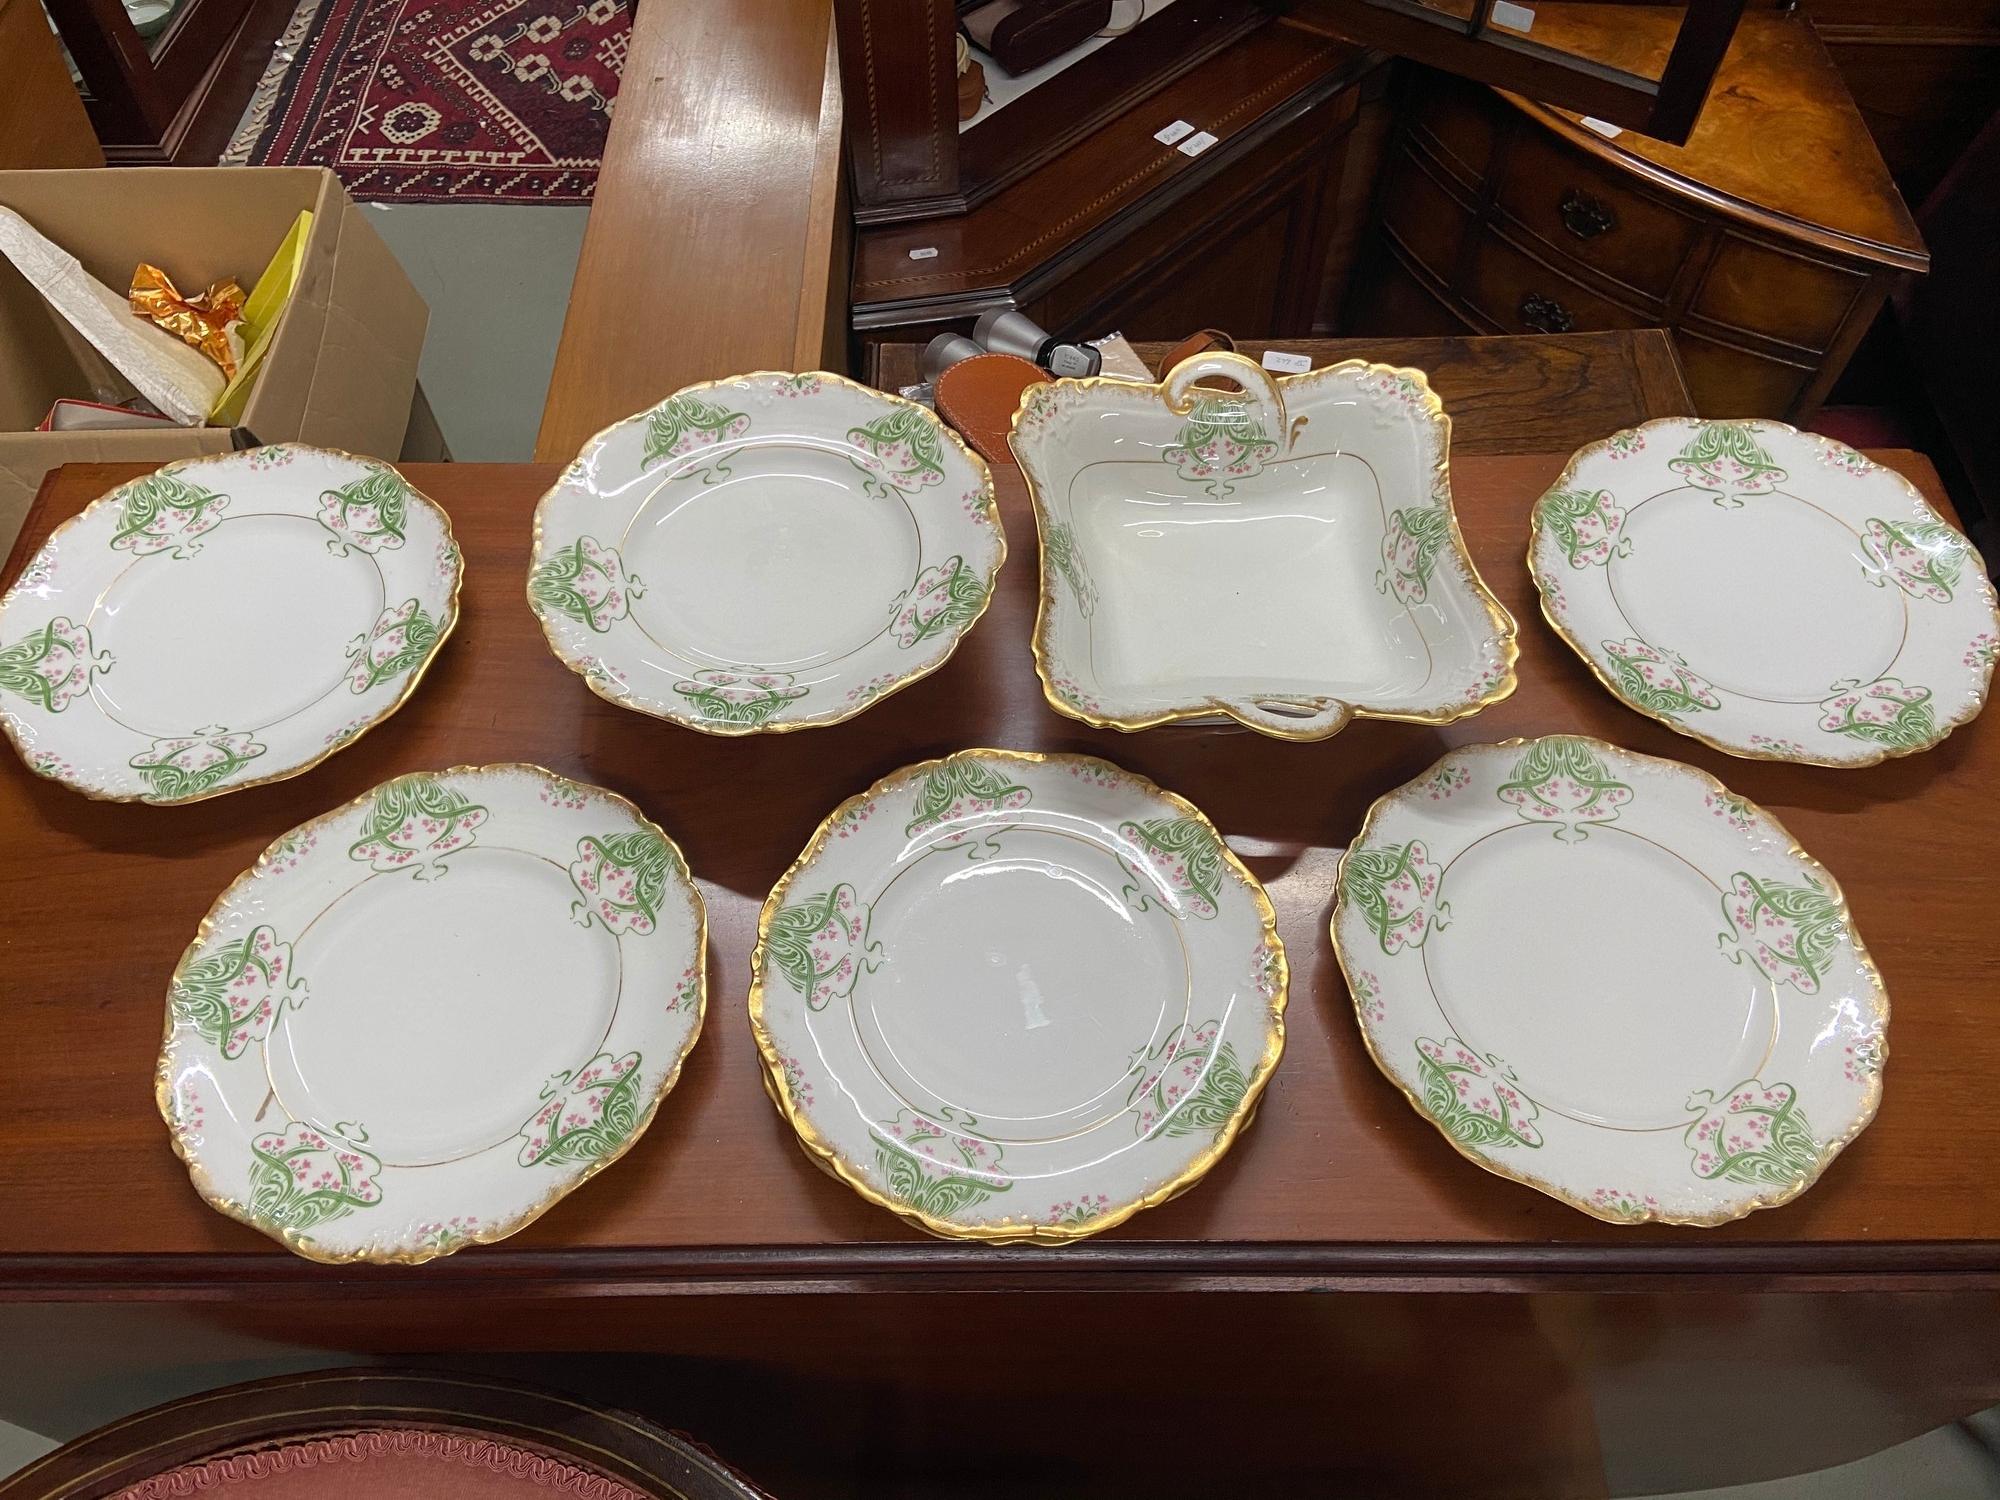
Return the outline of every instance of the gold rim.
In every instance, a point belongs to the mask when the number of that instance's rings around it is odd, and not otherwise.
[[[1411,378],[1421,393],[1423,411],[1432,423],[1437,438],[1432,489],[1447,517],[1452,552],[1472,593],[1484,609],[1503,650],[1499,678],[1484,694],[1465,703],[1423,713],[1394,712],[1350,704],[1332,722],[1305,729],[1283,729],[1242,714],[1221,698],[1140,717],[1100,715],[1067,702],[1057,693],[1050,664],[1054,580],[1045,538],[1051,522],[1042,479],[1014,439],[1036,393],[1055,387],[1110,388],[1154,395],[1167,405],[1166,381],[1147,384],[1100,376],[1028,385],[1011,420],[1008,442],[1027,484],[1036,522],[1040,559],[1039,597],[1032,645],[1035,667],[1046,700],[1057,712],[1095,727],[1134,732],[1160,725],[1221,715],[1262,734],[1296,743],[1329,739],[1357,718],[1440,726],[1473,715],[1507,698],[1517,689],[1518,625],[1483,580],[1464,541],[1452,499],[1449,456],[1451,421],[1423,371],[1351,358],[1298,376],[1271,376],[1280,392],[1342,372]]]
[[[1643,754],[1586,734],[1567,734],[1464,745],[1447,752],[1416,777],[1375,800],[1359,832],[1342,855],[1335,875],[1335,902],[1328,926],[1342,978],[1347,988],[1363,1044],[1378,1070],[1458,1154],[1492,1174],[1536,1190],[1600,1221],[1624,1225],[1659,1223],[1692,1227],[1714,1227],[1791,1201],[1817,1182],[1834,1159],[1873,1121],[1879,1107],[1888,1057],[1889,1000],[1879,973],[1859,934],[1842,888],[1826,868],[1805,851],[1777,817],[1699,768],[1669,759]],[[1425,780],[1452,759],[1478,753],[1513,750],[1550,738],[1583,741],[1597,751],[1690,776],[1768,820],[1786,844],[1788,856],[1801,861],[1832,897],[1856,961],[1870,988],[1878,1051],[1876,1068],[1869,1074],[1860,1110],[1844,1134],[1822,1145],[1812,1172],[1781,1188],[1707,1215],[1679,1215],[1649,1210],[1635,1217],[1610,1214],[1557,1185],[1525,1174],[1461,1144],[1425,1107],[1422,1099],[1382,1057],[1360,1009],[1359,989],[1339,929],[1346,902],[1342,881],[1349,856],[1366,845],[1381,814],[1414,795]]]
[[[518,773],[571,783],[626,810],[642,828],[659,836],[674,855],[696,922],[695,966],[698,984],[694,1023],[678,1055],[663,1075],[624,1141],[510,1220],[483,1227],[447,1248],[435,1250],[329,1252],[311,1244],[295,1230],[269,1226],[253,1217],[247,1206],[223,1193],[184,1137],[173,1111],[173,1047],[176,1029],[171,1003],[171,992],[213,931],[221,913],[238,891],[264,874],[278,849],[299,834],[317,830],[370,802],[389,782],[381,783],[349,802],[302,823],[277,839],[215,899],[170,977],[161,1049],[155,1072],[155,1101],[175,1152],[186,1167],[195,1190],[213,1209],[277,1241],[304,1259],[323,1264],[372,1263],[416,1266],[472,1246],[493,1243],[519,1232],[628,1152],[644,1135],[664,1098],[673,1090],[705,1023],[707,1000],[707,918],[705,905],[678,844],[629,799],[615,792],[528,762],[498,762],[479,765],[457,765],[430,774],[442,777],[478,777]]]
[[[975,748],[901,768],[839,804],[821,823],[803,851],[782,874],[760,909],[747,1010],[762,1065],[764,1087],[810,1160],[865,1199],[942,1238],[998,1243],[1062,1245],[1098,1234],[1191,1188],[1221,1159],[1251,1119],[1285,1046],[1284,1014],[1289,994],[1289,963],[1268,895],[1203,813],[1191,803],[1137,773],[1090,755]],[[1278,986],[1267,1006],[1269,1029],[1264,1050],[1250,1073],[1244,1097],[1216,1137],[1174,1179],[1142,1196],[1119,1204],[1083,1226],[1019,1224],[979,1225],[956,1223],[894,1201],[872,1185],[807,1118],[784,1073],[781,1056],[764,1023],[764,959],[769,928],[795,878],[820,855],[836,827],[850,811],[944,765],[979,757],[1029,764],[1101,766],[1118,775],[1143,794],[1157,797],[1212,834],[1227,864],[1255,900],[1263,936],[1276,957]]]
[[[68,787],[94,801],[170,806],[183,806],[301,776],[357,742],[385,722],[408,701],[453,632],[458,621],[465,568],[463,550],[456,539],[447,510],[411,484],[395,464],[342,450],[289,441],[219,454],[202,455],[173,462],[118,485],[54,528],[24,567],[23,574],[53,550],[64,534],[124,495],[130,487],[152,477],[200,465],[226,463],[269,447],[333,456],[395,473],[414,497],[437,514],[457,562],[447,605],[434,643],[406,680],[401,692],[352,735],[322,750],[317,756],[294,767],[249,780],[234,782],[181,798],[153,798],[140,793],[116,795],[35,767],[15,728],[12,716],[0,715],[0,728],[32,774]]]
[[[942,668],[989,608],[1008,547],[989,466],[933,411],[894,393],[882,391],[840,375],[823,371],[797,372],[759,370],[684,386],[653,406],[605,426],[584,443],[578,455],[536,503],[528,578],[523,590],[551,652],[582,679],[593,694],[621,708],[723,738],[783,733],[841,724]],[[867,397],[922,413],[973,468],[998,550],[985,576],[985,591],[978,609],[934,661],[910,670],[872,696],[840,710],[816,717],[750,725],[721,725],[650,707],[604,689],[581,659],[565,652],[532,595],[532,579],[543,558],[544,514],[549,502],[560,492],[573,465],[615,431],[650,414],[679,396],[761,380],[796,380],[801,373],[857,392]]]
[[[1956,729],[1976,718],[1985,706],[1994,668],[1989,661],[1968,708],[1939,726],[1931,739],[1910,748],[1877,748],[1873,756],[1857,759],[1830,759],[1811,754],[1791,755],[1754,749],[1720,740],[1634,702],[1552,610],[1536,559],[1541,538],[1543,504],[1551,494],[1568,487],[1584,460],[1610,451],[1611,442],[1629,432],[1646,433],[1657,429],[1702,424],[1707,418],[1673,417],[1650,420],[1577,449],[1557,478],[1532,506],[1526,562],[1544,620],[1586,665],[1597,681],[1623,705],[1689,738],[1738,759],[1810,765],[1836,769],[1862,769],[1935,748]],[[1965,546],[1977,587],[1992,618],[1995,632],[2000,634],[2000,599],[1985,571],[1982,555],[1964,534],[1946,522],[1908,478],[1886,464],[1873,466],[1891,477],[1933,522]],[[1746,418],[1762,427],[1852,453],[1858,452],[1844,443],[1767,418]]]

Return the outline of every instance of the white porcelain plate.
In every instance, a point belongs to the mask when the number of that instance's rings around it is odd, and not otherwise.
[[[1664,419],[1582,448],[1535,509],[1529,562],[1550,622],[1625,704],[1731,755],[1833,766],[1863,766],[1928,748],[1980,712],[2000,642],[2000,616],[1979,556],[1901,476],[1837,442],[1774,422]]]
[[[1059,711],[1101,727],[1135,730],[1178,720],[1233,720],[1278,738],[1320,740],[1358,715],[1439,723],[1475,712],[1514,690],[1515,624],[1477,578],[1453,517],[1448,474],[1449,420],[1420,373],[1353,361],[1277,381],[1242,356],[1210,353],[1184,361],[1158,386],[1097,379],[1030,386],[1009,438],[1032,489],[1041,541],[1042,591],[1034,645],[1046,696]],[[1228,376],[1243,385],[1241,396],[1193,385],[1204,376]]]
[[[1282,1049],[1286,967],[1267,896],[1196,809],[1140,777],[1087,757],[972,750],[902,770],[840,806],[770,895],[761,915],[749,1007],[772,1095],[813,1157],[868,1198],[943,1236],[1059,1244],[1105,1229],[1193,1184],[1220,1155],[1248,1119]]]
[[[385,463],[298,445],[279,445],[175,463],[109,492],[55,531],[0,603],[0,723],[31,768],[100,800],[186,803],[301,773],[389,715],[407,698],[455,623],[462,562],[446,515]]]
[[[597,435],[539,504],[528,597],[556,654],[610,701],[707,732],[734,735],[833,724],[940,666],[985,608],[1006,549],[986,466],[926,409],[832,375],[760,373],[694,386]]]
[[[1456,749],[1420,778],[1378,800],[1341,866],[1331,930],[1366,1042],[1377,1063],[1462,1154],[1605,1220],[1714,1224],[1786,1201],[1805,1189],[1876,1113],[1886,1048],[1887,999],[1834,881],[1773,819],[1696,769],[1575,736]]]
[[[197,1188],[212,1205],[314,1260],[418,1262],[512,1234],[626,1150],[644,1130],[700,1030],[704,1007],[704,910],[675,845],[624,798],[527,765],[493,765],[403,776],[286,834],[218,899],[172,976],[157,1101]]]

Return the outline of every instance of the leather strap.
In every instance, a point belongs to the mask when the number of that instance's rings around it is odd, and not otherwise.
[[[1006,440],[1022,394],[1030,385],[1049,382],[1052,376],[1030,361],[1012,354],[986,353],[953,364],[938,377],[933,391],[937,413],[961,434],[989,463],[1003,466],[1014,462]]]
[[[1163,357],[1156,372],[1157,377],[1162,378],[1183,360],[1217,349],[1234,352],[1235,348],[1233,338],[1225,332],[1215,329],[1203,329],[1183,340]]]

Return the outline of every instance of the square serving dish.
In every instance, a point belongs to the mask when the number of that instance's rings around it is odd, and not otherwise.
[[[1184,361],[1155,386],[1095,377],[1030,386],[1016,415],[1009,442],[1030,484],[1041,544],[1042,581],[1034,650],[1046,697],[1065,715],[1127,732],[1176,721],[1239,723],[1282,739],[1318,740],[1336,733],[1356,715],[1441,724],[1473,713],[1514,691],[1517,628],[1472,567],[1451,508],[1448,471],[1449,420],[1421,372],[1353,361],[1277,380],[1244,356],[1211,352]],[[1217,375],[1237,382],[1240,394],[1195,385]]]

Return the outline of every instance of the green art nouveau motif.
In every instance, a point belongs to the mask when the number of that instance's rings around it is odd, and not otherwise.
[[[1694,1174],[1702,1179],[1782,1186],[1808,1180],[1818,1169],[1821,1151],[1798,1104],[1796,1090],[1785,1082],[1767,1084],[1753,1077],[1717,1095],[1705,1090],[1693,1094],[1686,1107],[1699,1115],[1684,1132]]]
[[[1279,444],[1264,429],[1249,403],[1241,399],[1197,393],[1188,418],[1173,443],[1160,451],[1163,460],[1173,466],[1181,479],[1202,483],[1213,497],[1225,498],[1234,491],[1236,481],[1259,474],[1265,462],[1279,452]]]
[[[1510,777],[1496,791],[1499,800],[1510,805],[1527,821],[1546,823],[1555,829],[1557,837],[1572,840],[1586,837],[1589,825],[1616,821],[1620,809],[1633,799],[1632,787],[1612,777],[1594,747],[1584,739],[1554,735],[1533,743],[1514,765]]]
[[[1222,1024],[1214,1019],[1195,1026],[1180,1026],[1140,1057],[1134,1064],[1141,1074],[1128,1095],[1127,1107],[1135,1111],[1135,1132],[1142,1137],[1200,1134],[1217,1137],[1236,1115],[1248,1091],[1248,1079],[1230,1043],[1218,1041]]]
[[[645,828],[607,837],[586,836],[577,842],[578,858],[568,869],[579,896],[572,913],[586,927],[594,918],[615,935],[646,935],[654,932],[669,878],[682,874],[681,863],[663,837]]]
[[[865,455],[851,460],[866,477],[864,491],[876,498],[888,498],[891,494],[911,495],[942,481],[944,474],[944,447],[936,419],[916,407],[900,406],[871,422],[851,428],[846,437]]]
[[[475,831],[487,821],[488,809],[473,802],[433,773],[416,773],[393,780],[381,787],[364,817],[360,837],[349,846],[349,857],[383,873],[409,868],[418,880],[438,878],[447,872],[446,858],[475,842]]]
[[[887,1195],[901,1207],[938,1219],[948,1219],[995,1194],[1009,1191],[1013,1183],[997,1177],[1003,1154],[1001,1147],[976,1131],[977,1118],[945,1107],[934,1119],[903,1109],[892,1123],[875,1130],[875,1158]]]
[[[1742,505],[1742,496],[1769,493],[1789,475],[1757,440],[1754,428],[1746,423],[1719,421],[1700,423],[1694,435],[1667,465],[1692,487],[1710,491],[1718,505],[1732,508]]]
[[[1050,522],[1043,534],[1043,545],[1047,560],[1057,571],[1069,588],[1081,614],[1087,617],[1093,613],[1096,601],[1096,590],[1077,545],[1073,528],[1068,523]]]
[[[670,398],[647,414],[641,462],[642,469],[671,458],[678,458],[741,437],[751,424],[748,414],[688,392]],[[712,476],[728,476],[726,459],[714,463],[704,475],[704,483]]]
[[[645,595],[641,581],[627,573],[618,552],[586,535],[549,557],[532,572],[528,588],[530,600],[539,612],[555,611],[600,634],[608,631],[613,623],[627,617],[631,600]]]
[[[1629,556],[1631,541],[1621,536],[1626,515],[1607,490],[1553,490],[1540,501],[1541,524],[1562,549],[1572,569],[1607,565],[1613,556]]]
[[[753,726],[765,723],[790,703],[809,695],[809,687],[795,685],[792,673],[742,673],[716,669],[702,670],[674,684],[674,691],[688,700],[691,710],[704,721],[720,724]]]
[[[1658,649],[1641,639],[1601,642],[1618,691],[1634,706],[1672,720],[1692,711],[1720,709],[1721,701],[1710,683],[1688,669],[1683,659],[1676,654]]]
[[[88,629],[58,615],[40,629],[0,651],[0,687],[53,714],[63,711],[73,699],[87,692],[95,675],[109,671],[114,661],[108,652],[94,651]]]
[[[987,601],[986,583],[966,567],[961,557],[955,555],[922,571],[898,608],[890,627],[891,638],[906,649],[931,639],[956,634],[971,624]]]
[[[355,481],[321,492],[318,519],[335,536],[328,549],[336,555],[346,555],[350,547],[370,554],[402,547],[411,490],[400,475],[392,469],[377,467]]]
[[[285,1006],[298,1007],[308,999],[302,982],[292,971],[292,945],[278,942],[273,928],[261,924],[241,938],[221,946],[184,967],[171,982],[168,1007],[175,1024],[192,1027],[228,1061],[241,1056],[251,1043],[263,1040]]]
[[[197,486],[168,471],[158,471],[123,488],[118,521],[110,544],[113,549],[145,555],[168,551],[176,558],[185,558],[200,550],[198,538],[220,524],[231,498]]]
[[[1416,1044],[1418,1074],[1425,1112],[1461,1145],[1487,1148],[1542,1147],[1544,1140],[1536,1125],[1541,1109],[1519,1089],[1515,1074],[1493,1057],[1480,1058],[1455,1037],[1441,1039],[1419,1038]]]
[[[231,733],[217,726],[187,736],[155,739],[150,748],[130,758],[128,765],[139,772],[149,789],[144,800],[162,802],[182,801],[199,796],[220,785],[266,752],[266,747],[247,732]]]
[[[353,639],[346,653],[352,664],[347,679],[351,693],[362,694],[383,682],[397,678],[417,667],[425,660],[439,640],[437,623],[424,611],[419,600],[413,597],[401,604],[384,610],[370,631]]]
[[[1133,843],[1161,881],[1179,896],[1178,908],[1198,918],[1211,919],[1218,913],[1225,868],[1222,846],[1218,837],[1204,824],[1188,818],[1167,818],[1120,823],[1119,832]],[[1154,902],[1154,886],[1144,883],[1126,885],[1124,895],[1137,911],[1149,910]]]
[[[1352,847],[1343,859],[1340,877],[1341,898],[1354,907],[1375,933],[1383,953],[1392,955],[1406,948],[1421,948],[1434,930],[1447,924],[1449,904],[1436,901],[1442,870],[1430,858],[1422,840],[1375,848]]]
[[[1727,956],[1740,964],[1746,956],[1776,984],[1789,985],[1806,995],[1817,994],[1839,950],[1845,923],[1835,896],[1810,875],[1802,885],[1762,879],[1739,870],[1721,900],[1723,913],[1732,928],[1719,939]]]
[[[381,1160],[363,1147],[367,1134],[355,1126],[341,1126],[342,1134],[325,1133],[300,1122],[291,1122],[284,1130],[252,1137],[249,1213],[263,1227],[300,1233],[382,1202]]]
[[[872,972],[882,960],[882,944],[869,938],[870,911],[851,885],[842,883],[822,893],[797,900],[780,909],[769,923],[762,942],[767,969],[774,966],[814,1012],[824,1008],[831,1000],[848,996],[863,973]]]
[[[911,820],[905,825],[906,836],[914,839],[930,830],[1001,810],[1016,810],[1029,804],[1033,797],[1029,788],[1010,779],[999,764],[968,758],[947,761],[927,772],[919,782]],[[935,847],[949,847],[979,836],[983,829],[967,827],[948,828],[932,842]]]
[[[1898,752],[1923,748],[1937,737],[1931,689],[1885,677],[1864,686],[1856,682],[1836,684],[1837,691],[1819,705],[1823,713],[1818,726],[1823,730]]]
[[[601,1052],[579,1070],[557,1072],[542,1088],[540,1108],[520,1127],[518,1161],[523,1167],[597,1161],[615,1153],[632,1135],[639,1113],[640,1054],[634,1051],[617,1057]]]
[[[1892,521],[1872,518],[1865,523],[1862,546],[1880,571],[1871,574],[1871,581],[1881,588],[1892,583],[1911,598],[1942,604],[1951,601],[1969,553],[1965,540],[1947,526],[1936,522]]]
[[[1425,599],[1440,550],[1450,537],[1450,520],[1445,510],[1437,506],[1404,508],[1393,512],[1380,549],[1383,563],[1376,576],[1378,592],[1392,592],[1405,606],[1420,603]]]

